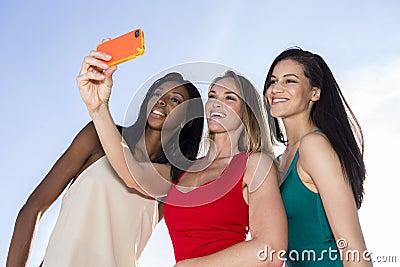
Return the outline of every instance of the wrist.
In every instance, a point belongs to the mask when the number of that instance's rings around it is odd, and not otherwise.
[[[92,108],[88,107],[88,111],[91,118],[94,119],[98,117],[102,117],[105,114],[109,112],[109,108],[108,103],[104,103],[94,108]]]

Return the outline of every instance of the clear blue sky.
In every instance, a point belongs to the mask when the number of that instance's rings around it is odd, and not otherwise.
[[[367,179],[365,201],[360,211],[360,218],[368,248],[376,255],[396,255],[400,262],[398,220],[394,214],[399,202],[398,191],[399,186],[396,155],[400,148],[399,134],[400,130],[400,87],[398,82],[400,71],[400,39],[399,24],[400,4],[397,0],[377,1],[306,1],[107,1],[101,0],[75,1],[3,1],[0,11],[0,24],[2,63],[0,67],[1,79],[1,98],[0,113],[2,125],[0,135],[2,185],[0,189],[0,264],[5,261],[16,215],[28,196],[67,147],[81,127],[90,120],[75,83],[83,58],[104,38],[117,36],[140,26],[145,31],[146,51],[142,57],[121,65],[115,76],[115,84],[110,107],[116,122],[123,124],[125,112],[134,93],[148,78],[170,66],[193,61],[210,61],[230,66],[247,75],[261,89],[268,68],[275,56],[284,49],[295,45],[322,55],[331,67],[344,93],[363,126],[366,144],[366,162],[369,175]],[[172,266],[173,255],[164,225],[160,224],[141,260],[144,266]],[[37,266],[43,255],[47,240],[60,207],[58,201],[46,214],[39,227],[29,266]],[[394,266],[388,263],[383,266]]]

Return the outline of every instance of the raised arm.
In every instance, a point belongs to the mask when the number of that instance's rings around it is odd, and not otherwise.
[[[128,187],[134,188],[143,194],[154,197],[166,195],[170,186],[169,180],[170,174],[170,166],[162,164],[140,163],[136,161],[115,125],[109,109],[108,102],[110,96],[113,83],[112,76],[116,69],[116,66],[109,67],[100,60],[110,60],[109,56],[102,52],[93,51],[84,59],[81,70],[77,78],[77,82],[82,98],[86,105],[93,121],[101,143],[106,154],[112,166]],[[101,73],[99,70],[104,69]]]
[[[69,147],[57,161],[41,182],[31,194],[19,212],[15,223],[14,230],[9,249],[6,266],[9,267],[17,267],[26,266],[29,256],[32,241],[34,237],[35,230],[39,221],[45,212],[58,197],[69,183],[74,178],[89,164],[100,158],[104,153],[99,142],[93,123],[88,123],[77,135]]]
[[[336,241],[342,240],[341,245],[345,244],[342,253],[343,257],[342,262],[345,267],[356,266],[372,266],[372,264],[363,254],[366,248],[358,216],[358,213],[352,190],[350,185],[346,180],[341,168],[339,160],[335,152],[326,137],[319,133],[313,133],[304,137],[300,144],[299,151],[299,171],[303,171],[314,181],[322,200],[327,217]],[[352,259],[352,254],[346,254],[352,251],[359,253],[360,260]]]
[[[249,190],[248,198],[249,210],[249,223],[251,236],[251,240],[242,242],[231,247],[208,256],[186,260],[176,264],[176,267],[202,267],[211,266],[215,267],[222,266],[238,267],[255,266],[282,266],[287,246],[287,222],[286,215],[280,193],[277,176],[277,170],[270,157],[261,153],[255,153],[250,156],[248,162],[244,181],[250,189],[254,179],[258,185],[253,190]]]

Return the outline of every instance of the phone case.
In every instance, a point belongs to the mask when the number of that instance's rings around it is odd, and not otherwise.
[[[143,54],[145,50],[144,39],[144,34],[141,29],[137,29],[130,32],[120,36],[116,38],[98,45],[97,51],[101,51],[106,53],[112,56],[112,59],[109,61],[103,61],[110,66],[119,64],[121,63],[137,57]]]

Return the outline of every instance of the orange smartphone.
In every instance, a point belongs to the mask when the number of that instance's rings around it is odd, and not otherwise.
[[[105,42],[97,46],[97,51],[101,51],[106,53],[112,56],[112,59],[109,61],[103,61],[110,66],[116,65],[126,61],[130,60],[139,56],[143,54],[145,50],[144,39],[144,34],[141,29],[137,29],[130,32]]]

